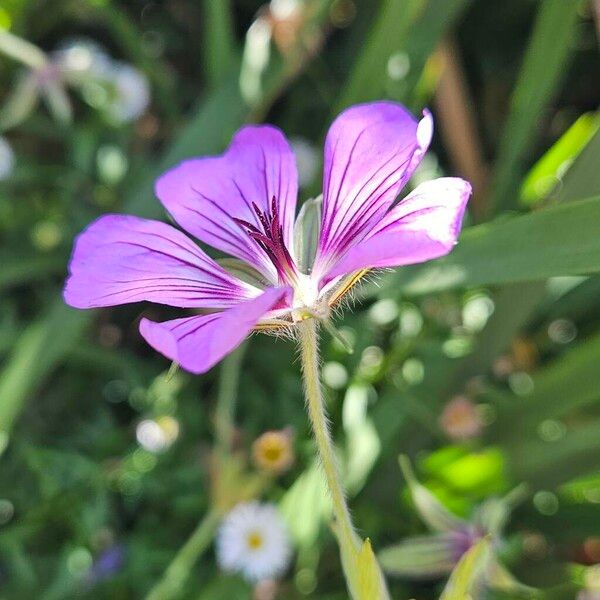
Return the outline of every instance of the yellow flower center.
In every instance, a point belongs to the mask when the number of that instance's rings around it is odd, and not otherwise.
[[[263,545],[264,541],[262,535],[255,531],[248,533],[247,540],[247,544],[250,550],[256,550],[260,549]]]
[[[264,459],[268,462],[275,463],[279,461],[282,455],[284,448],[280,445],[278,440],[274,440],[269,444],[265,444],[266,447],[263,449],[263,453]]]
[[[271,431],[264,434],[257,439],[253,445],[253,455],[255,463],[259,468],[270,472],[276,474],[284,471],[291,466],[293,459],[292,441],[287,433],[279,431]]]

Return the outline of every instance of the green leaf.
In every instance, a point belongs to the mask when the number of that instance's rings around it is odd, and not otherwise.
[[[516,476],[537,486],[552,485],[564,482],[598,468],[597,454],[600,449],[600,422],[596,420],[566,425],[557,420],[597,400],[599,387],[598,365],[600,361],[600,334],[585,342],[550,364],[533,377],[533,391],[526,398],[497,393],[493,398],[498,408],[498,420],[494,428],[494,435],[498,438],[508,457],[508,465]],[[553,436],[543,435],[544,430],[549,427],[558,433]]]
[[[211,85],[215,87],[223,82],[234,69],[238,52],[234,34],[233,19],[233,8],[230,0],[204,0],[204,60],[206,75]]]
[[[391,85],[389,91],[390,97],[420,109],[421,100],[419,94],[422,82],[429,78],[429,65],[436,61],[429,61],[446,32],[451,30],[460,17],[470,5],[472,0],[428,0],[411,26],[407,35],[405,50],[410,69],[405,78]]]
[[[467,552],[463,556],[451,576],[439,600],[467,600],[475,598],[479,596],[474,595],[475,589],[485,571],[491,552],[489,539],[484,538],[475,545]]]
[[[3,265],[0,271],[0,290],[4,291],[6,288],[47,278],[52,274],[57,274],[64,272],[66,258],[63,254],[21,256],[17,257],[12,254],[3,254],[0,257],[0,263]]]
[[[409,294],[424,294],[453,288],[504,284],[525,281],[535,281],[555,276],[588,274],[600,271],[600,237],[597,230],[597,224],[600,218],[600,197],[553,207],[539,212],[480,225],[465,230],[456,248],[445,258],[425,265],[405,268],[397,275],[384,280],[381,295],[392,295],[401,290]]]
[[[600,130],[591,139],[577,158],[574,164],[567,172],[562,185],[556,194],[556,202],[580,200],[600,193],[600,170],[598,166],[597,158],[600,153]]]
[[[403,48],[410,27],[425,4],[425,0],[384,0],[366,40],[364,45],[364,49],[360,54],[341,94],[336,110],[336,114],[354,103],[373,100],[381,97],[387,76],[387,67],[390,56]]]
[[[521,200],[523,204],[534,204],[546,198],[562,177],[562,171],[566,170],[588,143],[600,127],[600,117],[593,113],[587,113],[578,118],[575,122],[532,168],[523,182],[521,190]]]
[[[359,56],[340,96],[340,100],[336,106],[336,113],[354,103],[378,99],[385,96],[404,102],[414,99],[415,90],[428,60],[437,47],[444,33],[451,28],[454,23],[472,0],[385,0],[376,17]],[[389,61],[395,58],[406,61],[408,71],[405,76],[396,81],[391,78],[388,71]]]
[[[5,445],[15,419],[20,413],[24,402],[33,386],[38,381],[36,378],[49,372],[72,347],[82,332],[88,320],[86,314],[70,308],[60,302],[52,306],[47,316],[29,325],[18,340],[10,358],[0,374],[0,435]]]
[[[510,395],[496,396],[496,402],[503,408],[502,423],[508,435],[513,428],[512,424],[518,414],[520,427],[535,427],[542,419],[554,419],[562,417],[576,409],[597,400],[600,395],[600,375],[598,368],[600,361],[600,335],[596,335],[585,342],[580,344],[549,364],[533,376],[533,392],[527,395],[525,406],[522,398]]]
[[[538,439],[532,436],[521,440],[519,444],[514,442],[506,445],[505,450],[515,477],[529,482],[535,487],[548,489],[570,481],[579,476],[588,474],[598,470],[598,456],[600,452],[600,419],[595,419],[566,433],[557,443]]]
[[[545,281],[533,281],[526,283],[522,282],[503,286],[494,297],[495,309],[483,332],[479,335],[473,352],[453,366],[449,375],[440,375],[445,370],[438,368],[433,375],[436,390],[442,395],[449,395],[460,389],[469,378],[488,371],[496,357],[507,349],[517,332],[530,322],[535,312],[544,311],[544,300],[548,294]],[[600,152],[600,130],[593,137],[577,158],[568,171],[561,186],[556,192],[555,202],[569,202],[600,195],[600,171],[597,167],[597,157]],[[590,278],[589,284],[582,284],[572,292],[573,302],[577,304],[576,310],[584,310],[595,305],[596,288],[600,286],[600,277]],[[554,310],[557,317],[570,315],[562,301],[555,303],[547,318],[551,319]]]
[[[519,182],[523,169],[524,159],[536,140],[539,127],[539,118],[553,98],[557,88],[565,73],[572,42],[575,38],[579,1],[544,0],[540,6],[534,29],[512,97],[510,112],[503,133],[491,187],[492,193],[490,200],[490,209],[495,210],[512,207],[518,196]]]
[[[447,486],[465,494],[476,495],[474,494],[485,495],[497,492],[504,489],[506,484],[504,474],[505,467],[503,454],[498,448],[493,447],[474,452],[470,452],[440,468],[436,474]]]

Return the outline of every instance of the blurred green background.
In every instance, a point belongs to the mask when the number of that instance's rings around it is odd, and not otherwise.
[[[281,505],[295,539],[295,561],[272,598],[342,600],[346,594],[304,410],[296,352],[292,342],[256,335],[237,356],[203,376],[167,375],[169,363],[144,345],[136,329],[140,315],[167,317],[167,310],[145,304],[83,313],[64,307],[60,294],[73,237],[96,216],[113,211],[165,218],[151,186],[158,173],[185,157],[222,152],[234,131],[246,121],[267,121],[282,127],[298,149],[303,200],[319,194],[322,139],[334,115],[351,104],[385,97],[405,103],[416,113],[428,105],[436,118],[435,142],[412,183],[448,173],[472,180],[475,191],[459,246],[445,259],[380,275],[363,285],[338,324],[356,346],[351,356],[327,337],[323,341],[324,382],[355,521],[378,551],[426,531],[406,487],[397,456],[409,455],[418,479],[455,514],[468,518],[481,502],[527,484],[522,500],[514,507],[494,552],[517,580],[538,590],[536,598],[595,598],[593,565],[600,562],[600,181],[598,2],[567,0],[275,0],[265,4],[255,0],[1,0],[0,27],[19,37],[0,35],[0,599],[145,598],[209,508],[223,465],[214,468],[215,409],[236,397],[233,455],[250,476],[250,444],[266,430],[293,427],[296,461],[286,474],[269,482],[261,497]],[[211,546],[184,569],[184,584],[174,597],[200,599],[269,598],[234,576],[219,573]],[[445,579],[414,579],[397,573],[389,578],[393,598],[438,599]],[[479,591],[480,598],[529,598],[533,592],[504,583],[508,591]],[[99,61],[93,78],[88,64]]]

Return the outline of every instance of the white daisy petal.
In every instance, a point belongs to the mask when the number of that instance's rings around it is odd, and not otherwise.
[[[241,573],[248,580],[254,582],[278,577],[287,569],[291,555],[291,549],[287,529],[275,505],[251,502],[237,505],[224,519],[217,536],[217,559],[222,569]]]
[[[146,110],[150,102],[150,86],[147,77],[140,71],[128,63],[118,62],[114,62],[109,76],[110,82],[114,85],[116,93],[115,97],[109,105],[108,110],[111,117],[119,122],[129,122],[134,120],[141,116]]]
[[[6,139],[0,136],[0,180],[7,179],[11,174],[14,168],[15,162],[15,157],[12,148]]]

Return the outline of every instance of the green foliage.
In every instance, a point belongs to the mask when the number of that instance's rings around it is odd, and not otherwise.
[[[559,0],[544,0],[540,6],[535,26],[512,97],[508,120],[503,130],[494,176],[490,203],[492,208],[510,208],[515,205],[519,179],[523,172],[521,165],[526,154],[535,141],[540,115],[552,100],[566,68],[575,35],[580,4],[578,1],[566,2]]]

